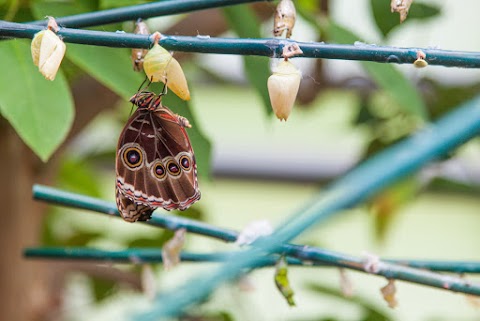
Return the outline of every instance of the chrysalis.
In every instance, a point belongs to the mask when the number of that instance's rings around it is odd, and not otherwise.
[[[132,50],[132,55],[131,55],[133,66],[134,71],[140,72],[143,68],[144,58],[148,51],[147,49],[135,48],[133,49]],[[150,33],[148,27],[145,22],[142,21],[142,19],[138,19],[136,23],[135,22],[136,27],[134,31],[135,34],[149,35]]]
[[[291,38],[293,28],[295,24],[296,18],[296,10],[294,5],[291,0],[282,0],[277,6],[274,18],[274,36],[281,36],[286,29],[286,38]]]
[[[273,111],[279,120],[287,120],[293,107],[299,89],[301,78],[301,73],[294,64],[287,60],[283,60],[278,64],[273,73],[268,79],[268,90]]]
[[[276,265],[274,280],[277,287],[280,292],[290,306],[296,306],[293,298],[294,292],[290,285],[288,277],[288,268],[286,260],[283,255],[279,260]]]
[[[158,44],[158,42],[161,37],[160,33],[156,32],[153,36],[155,40],[154,46],[149,50],[144,59],[144,69],[148,79],[154,82],[160,81],[167,84],[168,88],[172,90],[178,97],[184,100],[190,100],[190,95],[186,78],[180,65],[176,59],[165,49]]]
[[[58,26],[53,18],[49,17],[48,29],[38,32],[32,40],[31,47],[32,58],[35,65],[38,66],[39,70],[46,79],[53,81],[57,73],[66,50],[66,44],[55,34],[58,30]]]

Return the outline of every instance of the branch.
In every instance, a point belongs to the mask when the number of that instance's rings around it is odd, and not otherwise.
[[[135,264],[152,263],[162,263],[162,248],[134,248],[115,251],[111,251],[82,247],[41,247],[39,248],[26,248],[24,252],[24,256],[30,258],[37,258],[63,260],[82,260],[109,261],[117,263],[131,263]],[[392,260],[381,260],[385,263],[398,264],[398,268],[397,265],[383,276],[387,277],[396,273],[399,274],[404,266],[432,270],[430,271],[457,273],[459,274],[468,273],[480,273],[480,261],[442,261],[420,260]],[[288,265],[301,266],[350,267],[354,266],[365,266],[365,259],[357,259],[353,260],[349,256],[314,248],[310,248],[306,250],[312,252],[322,253],[323,260],[319,260],[319,255],[315,256],[311,255],[310,260],[303,261],[296,258],[288,257]],[[182,252],[180,256],[181,261],[205,263],[206,262],[224,262],[229,260],[235,252],[223,252],[203,254],[198,253]],[[274,266],[279,259],[279,255],[271,255],[264,258],[251,268],[257,268],[270,266]],[[364,268],[359,269],[355,267],[355,270],[368,273]],[[330,263],[326,262],[328,256]],[[344,264],[348,261],[348,265]]]
[[[420,48],[403,48],[362,44],[363,45],[350,45],[328,44],[317,42],[299,42],[289,39],[268,38],[264,39],[220,38],[205,36],[173,36],[163,35],[159,43],[168,50],[205,53],[266,56],[271,57],[282,57],[283,47],[295,44],[299,46],[303,52],[299,57],[369,61],[385,63],[412,64],[417,58],[417,53],[421,50],[426,56],[425,60],[431,65],[441,65],[451,67],[474,68],[480,68],[480,52],[451,51],[447,50]],[[128,48],[150,48],[153,42],[151,36],[117,32],[110,32],[61,28],[58,33],[65,42],[102,46]],[[38,32],[45,28],[41,26],[0,21],[0,37],[32,38]]]
[[[183,0],[181,1],[175,0],[169,1],[161,1],[106,10],[63,17],[56,18],[57,23],[62,26],[67,26],[71,28],[80,28],[107,24],[132,20],[136,20],[139,18],[146,19],[152,17],[164,16],[189,12],[205,9],[214,8],[246,3],[272,1],[270,0]],[[29,24],[44,25],[48,22],[44,20],[30,22]]]

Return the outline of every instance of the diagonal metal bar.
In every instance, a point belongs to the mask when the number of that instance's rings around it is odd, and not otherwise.
[[[71,28],[80,28],[107,24],[132,20],[136,20],[139,18],[146,19],[152,17],[164,16],[190,12],[206,9],[228,6],[246,3],[259,2],[266,2],[272,0],[171,0],[167,1],[160,1],[118,8],[62,17],[55,17],[58,24],[62,26],[67,26]],[[48,24],[45,20],[29,22],[32,24],[44,25]]]
[[[439,65],[451,67],[480,68],[480,52],[469,52],[422,48],[404,48],[370,45],[351,45],[329,44],[317,42],[299,42],[289,39],[267,38],[263,39],[217,38],[206,36],[191,37],[187,36],[174,36],[164,35],[159,43],[168,50],[203,53],[246,55],[253,55],[271,57],[281,57],[284,46],[296,44],[302,49],[303,53],[300,57],[369,61],[384,63],[412,64],[417,58],[417,51],[422,50],[426,55],[425,60],[431,65]],[[61,28],[58,33],[65,42],[102,46],[128,48],[149,48],[152,44],[151,36],[117,32],[110,32]],[[0,37],[31,38],[45,27],[41,26],[0,21]]]

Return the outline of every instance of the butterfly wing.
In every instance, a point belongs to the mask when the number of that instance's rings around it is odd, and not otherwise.
[[[126,219],[137,220],[148,219],[154,208],[161,207],[167,210],[176,209],[184,210],[197,201],[200,197],[197,178],[195,158],[190,142],[184,127],[185,123],[184,119],[174,114],[167,108],[162,106],[158,111],[150,111],[139,108],[131,117],[121,134],[117,147],[116,167],[117,181],[117,204],[122,215]]]

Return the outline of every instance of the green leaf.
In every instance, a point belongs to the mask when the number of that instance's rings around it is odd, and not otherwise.
[[[91,167],[89,162],[81,160],[67,159],[62,162],[58,177],[60,185],[66,189],[76,193],[85,194],[94,197],[101,197],[100,183],[98,173]]]
[[[99,6],[101,10],[120,7],[136,5],[146,3],[151,1],[141,0],[100,0],[99,2]]]
[[[32,62],[29,43],[22,40],[13,40],[0,42],[0,68],[4,76],[0,78],[0,112],[11,124],[25,143],[45,162],[64,140],[72,124],[74,116],[74,106],[68,85],[60,71],[53,82],[47,80],[39,73],[38,69]]]
[[[391,13],[390,4],[388,1],[382,0],[371,0],[370,3],[373,16],[376,24],[381,33],[385,37],[396,27],[400,24],[399,17],[399,13]],[[403,23],[404,24],[415,19],[427,19],[439,15],[440,9],[436,6],[431,5],[423,3],[413,2],[409,10],[408,17]]]
[[[414,177],[408,177],[384,190],[373,198],[370,202],[370,210],[374,216],[374,227],[376,240],[380,242],[384,241],[388,231],[395,221],[395,219],[400,213],[401,209],[411,201],[418,193],[420,187],[416,178]]]
[[[326,0],[296,0],[295,3],[295,4],[297,11],[300,10],[306,12],[310,12],[312,13],[318,11],[321,5],[320,1],[321,2]]]
[[[94,277],[90,277],[92,284],[91,282],[94,298],[97,303],[102,301],[107,298],[111,295],[115,293],[115,291],[117,288],[117,283],[114,281],[105,279],[105,278]]]
[[[418,2],[413,2],[412,6],[410,8],[407,20],[410,19],[426,19],[438,16],[441,12],[440,7],[429,4]]]
[[[82,0],[78,1],[31,1],[31,6],[32,12],[35,18],[39,20],[45,19],[46,16],[60,17],[94,11],[98,9],[96,0]]]
[[[67,56],[77,65],[106,86],[126,100],[133,96],[138,89],[139,85],[144,81],[145,77],[144,73],[138,73],[133,71],[129,50],[101,47],[76,45],[72,45],[67,52]],[[182,100],[173,94],[167,94],[163,99],[163,103],[175,112],[185,117],[190,121],[192,128],[187,129],[196,157],[199,175],[206,177],[210,176],[211,144],[201,129],[192,112],[189,103]],[[152,84],[150,89],[155,88],[156,84]]]
[[[273,111],[270,105],[270,100],[267,88],[267,84],[268,78],[271,74],[269,63],[269,59],[266,57],[250,56],[243,56],[245,72],[249,81],[254,87],[262,98],[264,107],[267,115],[271,115]],[[261,38],[260,30],[261,26],[256,16],[248,6],[235,6],[222,9],[230,26],[239,37],[246,38]]]
[[[78,230],[66,240],[62,241],[62,245],[69,247],[76,247],[85,246],[92,241],[101,237],[102,237],[102,233],[98,232],[92,232],[88,231]]]
[[[67,58],[100,82],[126,100],[133,96],[145,78],[143,73],[134,72],[132,68],[132,63],[130,59],[130,50],[126,49],[113,48],[93,46],[89,46],[77,44],[69,44],[67,52]]]
[[[372,78],[378,86],[390,94],[406,113],[417,116],[423,119],[427,119],[427,113],[425,104],[418,91],[406,77],[393,66],[389,64],[384,64],[372,62],[361,62],[361,64],[366,71]],[[330,22],[326,30],[329,40],[334,42],[346,44],[352,44],[360,38],[350,31],[340,26]]]

